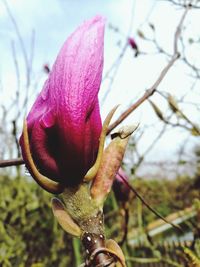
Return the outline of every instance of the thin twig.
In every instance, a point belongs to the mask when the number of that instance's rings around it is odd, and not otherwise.
[[[26,75],[27,79],[27,87],[29,86],[30,82],[30,77],[29,62],[26,49],[25,48],[24,42],[21,35],[19,28],[16,21],[14,17],[6,0],[3,0],[4,5],[6,9],[12,23],[15,29],[16,34],[20,44],[21,49],[24,59],[26,68],[27,76]]]
[[[153,95],[156,90],[156,89],[166,75],[168,71],[172,66],[179,56],[179,54],[175,54],[177,55],[174,55],[165,68],[163,69],[155,83],[147,90],[146,91],[142,97],[140,98],[124,112],[120,115],[118,119],[112,124],[110,126],[107,133],[108,134],[115,128],[124,120],[137,108],[146,100],[151,96]]]
[[[164,221],[165,223],[169,224],[173,227],[177,229],[182,232],[182,231],[181,227],[171,222],[170,222],[166,219],[160,214],[149,205],[144,199],[137,191],[137,190],[133,188],[133,186],[129,184],[129,183],[124,177],[119,174],[121,173],[118,173],[119,176],[130,190],[139,198],[144,205],[158,217]]]
[[[157,143],[158,140],[162,137],[165,132],[166,128],[167,130],[167,125],[165,124],[161,131],[159,133],[150,144],[142,155],[140,155],[137,162],[134,166],[134,172],[136,172],[136,171],[142,163],[143,162],[145,157],[153,148]]]
[[[180,3],[180,1],[178,2],[174,0],[164,0],[162,1],[166,1],[178,6],[179,7],[183,7],[184,9],[187,5],[184,3]],[[193,4],[191,3],[194,1],[189,1],[189,4],[187,4],[191,6],[189,7],[196,9],[200,9],[200,6]]]
[[[16,78],[17,82],[16,97],[15,104],[16,102],[17,109],[19,109],[19,101],[20,87],[20,83],[21,81],[20,76],[19,63],[17,59],[16,51],[15,46],[15,42],[13,41],[12,40],[11,44],[13,59],[14,64],[15,68]]]
[[[17,159],[5,160],[0,160],[0,168],[14,166],[16,166],[24,164],[24,162],[22,158],[15,158]]]
[[[174,127],[181,127],[186,129],[187,130],[191,131],[193,128],[199,136],[200,134],[200,130],[197,125],[190,120],[187,116],[187,114],[186,116],[180,108],[178,110],[179,116],[181,116],[186,122],[192,126],[192,129],[189,127],[185,125],[178,123],[173,123],[169,121],[170,120],[163,117],[162,119],[165,123]],[[158,92],[162,97],[168,101],[168,97],[169,95],[167,96],[161,92],[157,90],[156,89],[157,94]],[[182,97],[182,101],[184,98],[185,97]],[[173,116],[173,113],[177,113],[175,112],[172,113]]]
[[[115,78],[123,59],[128,46],[128,44],[126,43],[121,50],[121,51],[118,57],[115,61],[111,67],[108,71],[103,78],[103,82],[106,78],[110,80],[109,85],[103,97],[101,103],[102,101],[102,105],[103,105],[107,97],[110,92],[111,88]],[[112,76],[111,74],[112,72]]]
[[[124,213],[123,219],[124,219],[123,234],[122,238],[120,242],[118,242],[119,246],[123,247],[122,246],[126,240],[127,239],[128,229],[129,215],[129,211],[128,207],[124,206],[123,210],[125,214]]]
[[[139,99],[125,111],[121,114],[117,120],[112,124],[110,126],[107,133],[108,134],[125,119],[137,108],[146,100],[151,96],[152,96],[161,82],[165,77],[169,70],[174,64],[176,60],[180,57],[180,53],[178,51],[178,42],[183,24],[185,18],[190,8],[190,5],[188,5],[184,11],[184,12],[178,25],[174,36],[174,49],[173,54],[169,62],[168,63],[161,72],[159,76],[152,86],[147,90],[146,91],[143,96]]]

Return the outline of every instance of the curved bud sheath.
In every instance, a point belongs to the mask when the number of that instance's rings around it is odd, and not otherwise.
[[[121,261],[117,263],[117,267],[120,266],[118,267],[124,266],[126,267],[124,254],[123,253],[120,247],[114,240],[110,239],[105,241],[106,245],[106,249],[107,248],[114,253],[115,253],[120,260]]]
[[[149,99],[148,100],[152,107],[154,111],[160,120],[165,121],[165,119],[162,112],[158,106],[152,101]]]
[[[112,185],[115,175],[119,168],[123,157],[128,140],[118,137],[114,139],[104,151],[100,167],[96,177],[95,178],[91,188],[91,195],[93,199],[95,199],[98,204],[96,205],[102,205],[105,199],[109,193],[111,189]]]
[[[97,248],[92,254],[91,253],[90,260],[86,266],[90,267],[99,266],[109,266],[122,267],[126,267],[125,262],[122,261],[122,260],[115,251],[115,250],[110,249],[106,247],[99,247],[101,248]],[[104,262],[100,263],[102,265],[97,265],[96,263],[96,259],[100,254],[109,255],[111,257],[108,262]]]
[[[136,125],[126,126],[121,127],[118,131],[113,133],[112,135],[111,133],[111,138],[114,139],[114,138],[119,136],[121,139],[125,139],[131,135],[139,126],[139,124]]]
[[[38,170],[35,165],[30,151],[30,147],[28,133],[26,120],[24,120],[23,131],[23,141],[24,145],[23,154],[26,159],[27,168],[34,179],[41,187],[50,193],[57,194],[58,194],[62,193],[64,189],[62,185],[58,183],[51,180],[45,176],[41,174]]]
[[[98,235],[93,233],[85,232],[82,237],[82,243],[84,246],[86,250],[86,256],[87,254],[86,261],[86,266],[110,266],[109,264],[113,262],[113,258],[109,255],[106,253],[101,253],[97,255],[93,255],[94,251],[99,250],[97,249],[105,248],[105,240],[104,235]]]
[[[82,232],[79,226],[75,223],[71,217],[67,212],[64,207],[64,206],[61,201],[57,198],[53,198],[52,201],[52,208],[54,216],[55,216],[59,223],[62,228],[68,233],[76,237],[80,237],[82,233]]]
[[[89,181],[93,179],[96,175],[98,171],[101,161],[103,153],[104,145],[107,132],[108,127],[111,120],[115,112],[119,105],[117,105],[110,111],[105,120],[103,124],[102,130],[101,133],[99,142],[99,146],[97,158],[95,164],[89,169],[84,178],[85,181]]]
[[[169,106],[170,107],[172,111],[176,113],[180,111],[178,105],[178,104],[175,99],[170,93],[168,96],[168,100],[167,98]]]
[[[112,136],[114,137],[114,138],[105,150],[103,154],[101,162],[100,167],[94,180],[91,189],[91,195],[93,199],[95,199],[96,205],[101,206],[109,193],[111,189],[113,182],[115,176],[121,164],[124,154],[128,141],[130,134],[135,130],[135,126],[134,128],[130,127],[124,127]]]

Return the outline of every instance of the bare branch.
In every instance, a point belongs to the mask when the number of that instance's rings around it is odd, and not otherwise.
[[[3,2],[6,8],[8,14],[13,25],[15,29],[16,34],[20,44],[21,49],[24,59],[26,68],[27,76],[26,75],[27,79],[27,87],[29,86],[30,82],[30,73],[29,62],[26,49],[25,48],[24,42],[21,35],[19,28],[15,19],[6,0],[3,0]]]
[[[159,76],[152,86],[147,90],[146,91],[143,96],[139,99],[125,111],[121,114],[117,120],[112,124],[110,126],[108,130],[108,134],[125,119],[137,108],[146,100],[151,96],[152,96],[161,82],[165,77],[169,70],[174,64],[176,60],[180,57],[180,53],[178,51],[178,41],[180,37],[181,31],[183,24],[183,23],[188,12],[191,7],[188,5],[184,11],[184,12],[178,25],[174,36],[174,50],[171,59],[165,67],[161,72]]]
[[[0,168],[14,166],[18,166],[24,164],[24,162],[22,158],[15,158],[17,159],[5,160],[0,160]]]

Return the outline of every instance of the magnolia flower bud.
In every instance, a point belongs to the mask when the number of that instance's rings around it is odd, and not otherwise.
[[[129,37],[128,39],[128,43],[131,47],[132,49],[137,50],[138,50],[138,47],[135,41],[132,37]]]
[[[165,120],[162,112],[156,104],[150,100],[149,101],[149,102],[151,105],[153,109],[156,114],[160,119],[160,120],[164,121]]]
[[[169,107],[170,107],[172,111],[176,113],[177,112],[179,112],[179,108],[177,103],[175,99],[172,95],[169,94],[168,97],[168,101]]]
[[[27,139],[24,138],[25,130],[20,139],[20,143],[24,160],[27,168],[35,180],[38,182],[37,178],[34,174],[32,166],[27,158],[25,143],[29,143],[30,153],[34,164],[38,171],[44,176],[53,181],[68,187],[72,187],[76,186],[82,182],[86,173],[93,165],[96,159],[99,145],[99,139],[102,127],[98,99],[98,93],[101,82],[103,66],[104,31],[105,19],[100,16],[96,16],[82,24],[66,41],[61,49],[45,83],[42,90],[38,96],[26,119],[27,131]],[[52,193],[57,193],[57,190],[52,190],[44,185],[43,188]],[[43,185],[40,178],[40,185]]]

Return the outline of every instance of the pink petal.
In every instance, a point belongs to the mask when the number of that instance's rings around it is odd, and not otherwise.
[[[58,56],[47,81],[31,110],[27,118],[32,155],[40,171],[45,175],[52,179],[61,180],[67,184],[74,185],[80,182],[87,171],[91,167],[95,160],[98,148],[98,142],[101,130],[101,121],[97,96],[100,86],[102,76],[103,62],[104,25],[105,21],[102,17],[98,16],[86,22],[75,31],[67,40],[64,44]],[[23,155],[23,145],[21,141],[22,151]]]

